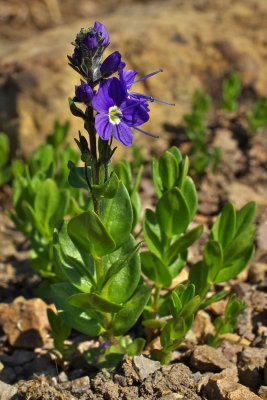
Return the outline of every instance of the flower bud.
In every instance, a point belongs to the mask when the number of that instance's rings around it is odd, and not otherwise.
[[[86,103],[90,103],[93,98],[93,91],[91,87],[87,84],[82,82],[82,84],[78,86],[76,86],[75,90],[75,94],[76,96],[75,101],[83,102]]]
[[[92,50],[96,48],[98,44],[96,36],[94,32],[89,32],[84,40],[84,43],[88,49],[88,50]]]
[[[101,38],[104,39],[101,45],[106,47],[109,43],[109,35],[107,30],[104,25],[99,22],[96,21],[94,25],[94,29],[99,33]]]
[[[115,51],[106,58],[102,64],[100,68],[101,73],[103,77],[108,77],[114,73],[119,69],[120,69],[124,68],[126,64],[125,63],[121,61],[121,54],[117,51]]]

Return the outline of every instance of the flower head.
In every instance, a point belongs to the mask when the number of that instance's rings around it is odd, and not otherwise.
[[[125,67],[126,64],[125,63],[121,61],[121,54],[117,51],[115,51],[106,58],[100,67],[100,70],[103,77],[108,77],[117,71]]]
[[[100,22],[96,21],[94,25],[94,27],[95,31],[99,33],[100,37],[103,39],[102,46],[106,46],[105,47],[109,44],[109,35],[107,30],[106,27],[102,24]]]
[[[106,47],[109,43],[109,35],[107,30],[104,25],[99,22],[95,21],[94,28],[89,28],[89,33],[88,31],[87,35],[84,40],[84,43],[88,49],[92,51],[92,50],[96,49],[99,45]]]
[[[131,145],[133,140],[133,135],[131,129],[132,128],[139,130],[136,127],[148,121],[149,117],[148,112],[144,109],[139,101],[127,99],[127,93],[124,87],[117,78],[114,77],[100,82],[98,92],[94,97],[92,104],[94,109],[99,113],[96,116],[95,123],[96,129],[100,137],[104,140],[108,140],[111,135],[123,144],[127,146]]]
[[[81,85],[75,87],[75,93],[76,97],[75,100],[79,102],[90,103],[93,98],[94,93],[93,92],[92,88],[87,84],[83,82],[81,82]]]

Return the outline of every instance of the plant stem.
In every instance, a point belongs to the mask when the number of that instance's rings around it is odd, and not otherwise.
[[[160,292],[162,286],[160,285],[155,285],[154,303],[153,305],[152,312],[152,318],[155,318],[157,316],[158,312],[158,306],[159,302]]]

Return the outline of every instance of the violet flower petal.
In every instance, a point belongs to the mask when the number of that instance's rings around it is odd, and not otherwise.
[[[95,118],[95,124],[96,130],[98,134],[101,138],[103,140],[108,140],[112,132],[112,127],[113,127],[112,123],[110,123],[108,115],[104,114],[97,114]]]
[[[132,145],[133,139],[133,134],[129,126],[127,126],[127,124],[121,121],[121,123],[117,125],[113,125],[113,132],[114,138],[122,143],[123,145],[128,146]]]

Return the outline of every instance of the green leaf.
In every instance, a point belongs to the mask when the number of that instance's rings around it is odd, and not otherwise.
[[[40,186],[35,198],[34,203],[34,208],[36,217],[40,223],[44,226],[44,228],[52,234],[54,227],[55,222],[55,218],[54,218],[58,211],[58,208],[61,207],[60,202],[61,198],[59,190],[55,181],[51,179],[47,179]],[[66,204],[65,202],[64,207],[65,209]]]
[[[69,304],[74,306],[80,308],[88,310],[92,309],[96,309],[103,312],[111,313],[115,313],[122,309],[124,307],[120,305],[109,301],[103,298],[97,294],[95,293],[78,293],[80,294],[75,294],[71,296],[67,300]]]
[[[166,234],[169,237],[184,232],[188,225],[190,221],[190,213],[189,208],[185,200],[183,195],[179,189],[175,187],[174,189],[169,190],[163,194],[158,203],[156,209],[156,216],[158,221],[161,228]]]
[[[152,170],[152,174],[153,182],[156,193],[159,199],[162,195],[163,191],[164,191],[163,186],[159,173],[159,164],[157,160],[153,160],[151,164]]]
[[[145,339],[141,338],[136,338],[133,342],[128,345],[126,349],[126,354],[133,357],[133,356],[141,354],[144,348],[146,342]]]
[[[178,163],[179,166],[182,161],[182,157],[181,153],[177,147],[176,146],[172,146],[168,151],[169,152],[171,152],[175,157]]]
[[[168,272],[168,267],[154,254],[150,252],[146,251],[141,253],[141,259],[142,269],[143,273],[157,285],[161,285],[169,287],[171,285],[172,281],[172,277],[169,271]]]
[[[200,309],[203,309],[207,307],[211,304],[219,301],[223,299],[229,292],[229,290],[223,290],[219,292],[206,299],[206,301],[204,301],[200,307]]]
[[[199,295],[202,299],[205,297],[210,284],[208,281],[208,270],[204,262],[199,262],[191,266],[189,273],[189,282],[194,284],[195,288],[195,293]]]
[[[111,173],[111,175],[107,181],[102,184],[98,185],[92,185],[92,191],[94,195],[97,199],[109,198],[110,199],[114,197],[118,189],[119,184],[119,180],[116,174],[115,173]]]
[[[160,226],[159,226],[156,215],[152,210],[148,209],[146,209],[143,220],[143,227],[144,237],[147,245],[149,249],[159,257],[161,258],[162,252],[163,252],[161,234]]]
[[[181,339],[185,334],[186,333],[185,326],[185,322],[183,318],[181,317],[177,317],[179,318],[171,318],[167,323],[163,329],[160,338],[161,344],[164,350],[166,350],[172,345],[173,345],[174,341]]]
[[[254,219],[256,213],[257,207],[256,202],[252,201],[243,206],[237,213],[236,218],[236,229],[235,236],[237,236],[249,227],[252,223]]]
[[[53,236],[54,246],[53,248],[54,262],[57,267],[62,273],[69,282],[73,284],[77,288],[83,292],[87,293],[95,283],[93,275],[94,273],[94,261],[92,256],[88,255],[84,261],[81,255],[75,247],[73,243],[70,239],[67,233],[67,221],[64,221],[64,223],[59,224],[58,223]]]
[[[98,321],[90,316],[83,310],[68,304],[67,299],[71,296],[80,292],[76,289],[69,283],[63,282],[65,283],[61,283],[53,284],[51,287],[54,300],[58,313],[66,323],[74,328],[78,331],[83,333],[89,336],[97,336],[101,333],[102,329]]]
[[[251,259],[254,253],[254,248],[253,243],[255,235],[256,228],[255,226],[251,226],[248,228],[235,238],[228,248],[224,255],[224,260],[223,267],[218,274],[215,281],[217,283],[226,281],[233,278],[245,268]]]
[[[117,250],[103,257],[103,264],[105,279],[101,294],[101,296],[115,303],[122,303],[128,300],[135,290],[140,279],[141,270],[140,261],[140,257],[138,251],[140,244],[136,245],[134,238],[131,235],[126,242]]]
[[[167,248],[166,259],[167,263],[169,264],[178,254],[183,252],[197,240],[201,235],[203,231],[203,225],[201,225],[187,232],[183,235],[179,237],[176,241],[172,243],[170,247]]]
[[[103,199],[101,205],[102,203],[102,220],[105,227],[109,234],[112,238],[116,244],[116,248],[120,247],[128,238],[131,232],[132,225],[133,221],[133,215],[130,197],[126,188],[121,181],[116,194],[112,199]]]
[[[210,240],[206,242],[204,249],[204,261],[208,269],[208,278],[211,284],[215,281],[217,275],[221,269],[223,265],[223,252],[221,244],[217,241]]]
[[[88,252],[94,256],[92,257],[101,257],[113,251],[116,245],[97,215],[94,211],[89,211],[76,216],[71,219],[68,224],[68,233],[70,237],[73,242],[81,251]]]
[[[141,213],[142,206],[140,197],[137,191],[131,194],[131,199],[133,214],[133,222],[131,230],[132,232],[139,221]]]
[[[82,110],[76,106],[73,100],[74,99],[69,98],[68,101],[69,101],[69,105],[71,113],[75,116],[79,117],[83,119],[87,118],[86,117]]]
[[[183,191],[184,184],[187,177],[187,176],[189,169],[189,160],[188,156],[186,156],[184,162],[183,166],[182,167],[181,173],[179,177],[178,187]]]
[[[147,319],[143,321],[142,320],[142,325],[146,327],[155,328],[163,328],[166,324],[168,322],[158,319]]]
[[[136,322],[142,313],[145,306],[150,296],[151,288],[143,281],[137,288],[134,294],[129,301],[124,304],[124,308],[117,313],[113,318],[112,327],[113,334],[116,336],[122,335],[128,331]]]
[[[58,315],[54,313],[53,309],[48,308],[47,310],[47,314],[50,326],[52,330],[53,336],[61,340],[62,341],[67,340],[69,336],[71,331],[71,327],[65,323],[63,319]]]
[[[173,317],[177,318],[178,317],[180,312],[182,309],[182,305],[181,301],[179,297],[175,291],[172,291],[170,299],[170,311]]]
[[[190,215],[191,220],[192,220],[196,213],[198,205],[198,198],[195,186],[193,181],[188,175],[185,179],[182,189],[183,194],[189,209]]]
[[[179,169],[178,162],[174,155],[171,152],[167,151],[160,157],[159,162],[159,173],[164,189],[170,189],[174,187],[179,175]]]
[[[183,307],[194,297],[195,293],[195,285],[192,283],[190,283],[182,292],[180,296],[180,297]]]
[[[7,135],[3,133],[0,133],[0,168],[7,164],[9,156],[10,149],[9,140]]]
[[[129,193],[131,190],[131,186],[132,174],[130,165],[126,159],[122,158],[114,167],[114,171],[120,180],[122,180],[122,181]]]
[[[185,304],[180,314],[184,319],[186,322],[187,318],[188,318],[192,317],[199,307],[201,300],[199,295],[198,295],[194,297],[189,301]]]
[[[76,167],[74,163],[71,161],[68,162],[68,167],[70,171],[69,173],[68,180],[69,183],[72,187],[77,188],[84,189],[88,190],[88,186],[86,181],[84,167]],[[88,173],[90,178],[91,173],[89,168]]]
[[[253,256],[254,254],[254,246],[252,245],[252,246],[247,248],[246,251],[235,260],[232,261],[230,265],[229,264],[226,268],[222,268],[218,274],[215,280],[215,283],[219,283],[227,281],[234,278],[241,272],[242,272],[249,262]]]
[[[236,229],[236,214],[235,209],[232,203],[227,203],[224,207],[222,211],[214,224],[212,228],[211,235],[211,239],[219,241],[221,244],[224,251],[232,241],[234,237]]]

